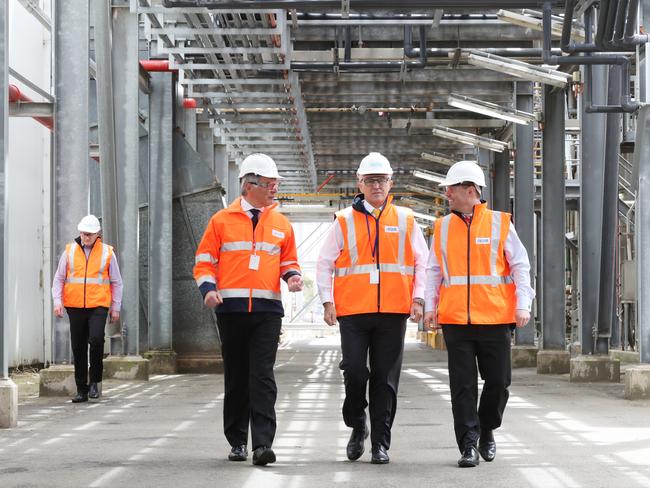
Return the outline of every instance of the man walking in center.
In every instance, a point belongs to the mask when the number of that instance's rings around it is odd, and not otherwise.
[[[286,217],[276,211],[273,202],[281,177],[272,158],[260,153],[246,157],[240,167],[241,196],[228,207],[214,214],[210,220],[196,252],[194,277],[208,307],[215,309],[222,346],[225,390],[223,416],[225,436],[232,447],[228,459],[232,461],[245,461],[248,455],[247,445],[249,422],[253,451],[253,465],[264,465],[275,462],[276,458],[272,445],[276,430],[275,406],[277,389],[273,372],[284,310],[281,302],[280,279],[284,279],[292,292],[300,291],[303,286],[292,226]]]
[[[103,371],[104,333],[107,316],[110,315],[111,323],[119,320],[121,306],[123,285],[115,254],[112,247],[102,242],[100,235],[101,227],[98,219],[93,215],[86,215],[78,225],[79,237],[67,245],[61,257],[53,280],[52,291],[54,306],[54,314],[58,317],[62,317],[65,308],[70,320],[70,332],[77,392],[72,399],[73,403],[87,402],[89,398],[98,399],[101,395],[101,386]],[[90,343],[90,373],[88,369],[88,353]]]
[[[511,382],[511,365],[510,352],[512,329],[526,325],[529,321],[531,304],[535,294],[530,285],[530,266],[527,253],[510,221],[510,214],[490,210],[480,198],[485,179],[482,169],[473,161],[460,161],[452,166],[440,186],[446,187],[446,194],[451,212],[435,222],[433,241],[427,265],[425,327],[432,329],[442,328],[448,352],[448,366],[455,434],[461,457],[458,461],[459,467],[473,467],[479,465],[479,454],[487,462],[493,461],[496,455],[496,443],[492,432],[500,426],[509,394],[508,388]],[[478,408],[477,366],[484,383]]]
[[[363,158],[357,171],[359,194],[355,197],[352,206],[337,212],[335,222],[326,236],[317,263],[317,281],[320,297],[324,306],[324,320],[331,326],[340,323],[342,358],[340,365],[344,375],[345,395],[342,411],[345,424],[353,429],[347,447],[347,458],[353,462],[364,453],[364,441],[369,435],[365,409],[369,406],[371,444],[371,464],[385,464],[389,462],[388,452],[391,442],[391,430],[397,407],[397,396],[407,318],[418,321],[422,318],[426,259],[428,250],[422,233],[410,209],[393,205],[389,192],[393,184],[391,177],[393,172],[388,159],[379,153],[374,152]],[[369,379],[369,402],[365,399]]]

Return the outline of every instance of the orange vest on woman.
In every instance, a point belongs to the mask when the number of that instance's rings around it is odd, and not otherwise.
[[[65,251],[68,259],[67,272],[63,292],[63,303],[64,307],[83,308],[110,307],[112,298],[109,273],[110,265],[113,254],[113,248],[105,243],[104,245],[98,237],[87,259],[83,248],[76,242],[68,243]]]
[[[277,204],[266,207],[260,216],[254,231],[248,214],[241,208],[241,196],[229,206],[213,215],[198,247],[195,258],[194,277],[198,286],[205,282],[214,283],[224,299],[242,299],[248,302],[248,313],[253,311],[253,298],[260,298],[281,301],[280,278],[289,271],[300,271],[292,226],[286,217],[274,210]]]
[[[333,293],[337,316],[343,316],[367,313],[388,313],[409,314],[412,300],[415,260],[411,242],[414,223],[414,216],[410,209],[392,205],[390,196],[378,221],[372,216],[349,207],[335,214],[344,238],[343,250],[335,262]],[[380,236],[376,240],[377,230]]]
[[[515,286],[510,274],[510,268],[505,258],[504,247],[510,224],[510,214],[487,209],[487,205],[483,203],[475,206],[471,223],[467,224],[459,215],[452,213],[436,221],[434,229],[434,250],[443,275],[437,312],[437,322],[441,324],[472,324],[483,325],[510,324],[515,322],[515,311],[516,305]]]

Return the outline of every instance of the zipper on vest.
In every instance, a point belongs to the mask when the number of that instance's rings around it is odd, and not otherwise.
[[[379,219],[375,219],[376,227],[376,234],[375,238],[376,248],[376,264],[378,277],[377,290],[377,312],[380,313],[380,298],[381,280],[379,258]]]
[[[467,322],[469,326],[472,322],[471,323],[470,305],[470,269],[471,264],[470,259],[470,231],[471,223],[473,219],[473,214],[468,223],[464,218],[463,220],[467,227]]]
[[[83,308],[86,308],[86,291],[87,283],[86,285],[87,276],[87,272],[89,260],[89,256],[86,256],[85,250],[84,249],[82,245],[82,252],[86,259],[85,271],[84,276],[84,291]],[[91,249],[90,253],[91,251],[92,253],[92,247]]]

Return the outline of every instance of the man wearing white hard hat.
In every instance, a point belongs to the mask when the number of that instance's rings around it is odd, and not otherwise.
[[[397,407],[397,396],[407,318],[418,321],[422,318],[424,298],[425,268],[428,249],[420,227],[415,224],[412,210],[393,205],[389,192],[393,184],[392,177],[393,171],[387,158],[376,151],[363,158],[357,172],[359,194],[355,197],[352,206],[337,212],[335,221],[325,238],[317,263],[317,281],[320,297],[324,307],[324,320],[332,327],[339,321],[343,359],[339,365],[344,374],[345,396],[342,411],[345,424],[352,429],[346,452],[348,459],[354,461],[364,453],[364,440],[371,434],[371,464],[385,464],[389,462],[388,452],[391,442],[391,430]],[[370,429],[367,424],[366,409],[369,405]],[[370,384],[368,400],[366,394],[368,380]]]
[[[509,394],[508,388],[511,381],[510,352],[512,329],[526,325],[530,318],[530,308],[536,292],[531,288],[530,265],[527,253],[512,224],[510,214],[490,210],[480,198],[485,182],[483,171],[474,161],[460,161],[452,166],[440,186],[445,187],[450,213],[435,222],[433,241],[427,264],[424,325],[429,329],[442,329],[448,352],[448,366],[455,434],[461,457],[458,461],[459,467],[473,467],[479,465],[479,454],[487,462],[494,461],[496,454],[496,443],[492,432],[500,426]],[[479,399],[477,395],[477,373],[485,382]]]
[[[272,446],[276,430],[275,406],[277,390],[273,372],[284,310],[282,306],[280,280],[285,280],[291,293],[302,290],[303,285],[293,230],[287,218],[275,210],[274,197],[277,192],[281,177],[272,158],[265,154],[255,153],[245,158],[240,167],[241,195],[230,206],[215,213],[208,224],[195,256],[194,278],[204,298],[204,304],[215,310],[222,346],[225,388],[223,413],[224,433],[231,447],[228,457],[229,461],[245,461],[248,456],[248,435],[250,426],[254,465],[264,465],[275,462],[276,458]]]
[[[67,245],[59,260],[52,287],[54,314],[58,317],[63,317],[63,310],[67,311],[70,321],[71,344],[73,353],[77,393],[71,401],[75,403],[88,401],[89,397],[95,399],[101,397],[101,386],[103,370],[104,330],[108,314],[112,322],[119,320],[122,297],[122,280],[113,248],[101,241],[99,220],[93,215],[84,216],[78,225],[79,237]],[[90,372],[88,372],[88,350],[90,344]]]

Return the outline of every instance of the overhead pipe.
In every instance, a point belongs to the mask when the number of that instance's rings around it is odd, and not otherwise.
[[[627,57],[623,55],[583,55],[553,56],[550,51],[551,45],[551,6],[550,2],[545,2],[543,9],[543,54],[542,58],[544,63],[558,65],[617,65],[621,66],[621,90],[620,105],[613,105],[599,106],[591,104],[591,94],[590,85],[587,86],[588,94],[588,105],[584,111],[591,113],[636,112],[639,107],[638,103],[632,101],[629,93],[630,67],[630,63]],[[591,43],[591,33],[590,22],[585,22],[585,35],[587,43]]]
[[[8,98],[10,103],[18,103],[22,102],[29,103],[34,101],[31,98],[22,93],[18,87],[13,84],[8,84]],[[33,119],[37,121],[49,129],[53,131],[54,123],[53,117],[46,117],[34,116]]]
[[[650,35],[646,34],[634,34],[638,14],[639,4],[639,0],[629,0],[627,17],[623,40],[623,46],[634,46],[644,44],[650,41]],[[620,44],[615,47],[619,48]]]
[[[168,60],[147,59],[149,60],[139,60],[140,64],[145,71],[152,72],[169,72],[178,71],[178,68],[170,68]]]
[[[429,21],[433,22],[435,16],[426,14],[394,14],[380,15],[361,13],[350,13],[347,17],[343,17],[340,13],[319,13],[297,12],[297,21],[321,21],[325,23],[337,21],[348,21],[353,24],[357,20],[371,21],[375,20],[380,21],[392,20],[397,21],[406,21],[410,20],[423,21]],[[492,14],[456,14],[444,13],[441,20],[498,20],[496,15]]]
[[[252,9],[291,9],[306,10],[341,9],[341,0],[222,0],[209,3],[208,9],[235,9],[239,10]],[[451,8],[455,9],[472,8],[486,8],[486,0],[401,0],[397,5],[402,9],[408,9],[423,8],[428,9]],[[489,8],[539,8],[542,4],[543,0],[491,0]],[[377,8],[396,8],[396,0],[349,0],[350,9]],[[206,0],[163,0],[163,6],[168,7],[206,7]],[[564,3],[559,0],[553,0],[553,4],[558,5]]]

